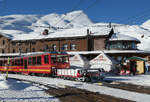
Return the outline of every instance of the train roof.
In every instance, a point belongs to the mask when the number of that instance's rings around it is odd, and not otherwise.
[[[24,53],[19,54],[21,53],[10,53],[0,54],[0,60],[3,59],[3,61],[5,57],[6,61],[8,57],[13,58],[17,58],[24,57],[33,56],[47,54],[68,54],[66,52],[62,52],[53,51],[49,52],[38,52]]]

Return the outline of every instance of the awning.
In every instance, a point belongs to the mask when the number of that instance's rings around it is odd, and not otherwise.
[[[143,61],[147,61],[145,59],[141,57],[134,56],[127,59],[128,60],[136,60]]]

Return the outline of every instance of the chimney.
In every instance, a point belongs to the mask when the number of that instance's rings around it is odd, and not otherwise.
[[[109,28],[111,28],[111,22],[109,22]]]
[[[48,29],[44,29],[44,30],[42,34],[44,35],[48,35],[49,30]]]
[[[87,31],[87,36],[90,35],[90,32],[88,28]]]

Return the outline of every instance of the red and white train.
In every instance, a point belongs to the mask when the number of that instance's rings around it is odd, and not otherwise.
[[[100,72],[99,70],[90,70],[79,68],[70,68],[69,59],[69,55],[63,52],[48,52],[46,53],[39,53],[22,56],[18,57],[10,58],[1,58],[0,61],[0,70],[1,72],[18,73],[32,75],[50,76],[53,76],[68,79],[84,81],[90,81],[92,77],[93,78],[100,78],[102,79],[103,77]]]

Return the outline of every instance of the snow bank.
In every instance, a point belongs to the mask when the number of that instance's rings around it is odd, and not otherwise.
[[[74,87],[88,90],[93,92],[97,92],[103,94],[109,95],[122,98],[135,101],[138,102],[150,102],[150,95],[141,93],[133,92],[128,91],[119,89],[111,88],[103,86],[99,86],[98,83],[93,84],[81,82],[77,82],[73,81],[65,80],[54,78],[49,78],[41,77],[31,76],[15,75],[11,75],[13,74],[9,75],[9,77],[11,77],[23,79],[27,79],[29,80],[43,83],[48,84],[51,86],[55,86],[56,88],[60,87],[60,84],[64,86],[66,85]],[[150,80],[149,79],[150,75],[148,75],[146,79]],[[144,79],[145,76],[142,76],[144,77],[140,79]],[[133,79],[132,81],[134,81]]]
[[[0,100],[2,102],[60,102],[59,100],[54,97],[49,95],[44,92],[45,87],[37,85],[34,85],[30,83],[26,82],[19,81],[11,79],[5,80],[5,76],[4,75],[0,75],[0,97],[1,95]]]

